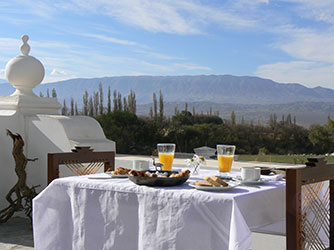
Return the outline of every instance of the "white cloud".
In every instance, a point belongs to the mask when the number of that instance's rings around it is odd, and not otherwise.
[[[213,69],[207,66],[203,66],[190,63],[174,63],[173,66],[178,69],[182,69],[190,71],[198,70],[205,71],[210,71]]]
[[[102,14],[116,19],[121,22],[129,25],[138,27],[151,32],[158,32],[182,34],[198,34],[203,33],[203,27],[208,24],[216,24],[231,27],[248,27],[257,24],[252,20],[248,19],[229,10],[223,6],[216,6],[212,7],[199,1],[185,0],[172,0],[168,1],[158,0],[153,1],[151,0],[108,0],[110,1],[100,0],[93,1],[87,0],[73,0],[73,3],[83,10]]]
[[[290,29],[288,28],[285,32],[281,31],[282,35],[284,38],[277,42],[274,46],[280,49],[289,55],[297,59],[317,61],[320,62],[334,63],[334,30],[328,29],[324,32],[317,31],[308,29]]]
[[[95,38],[104,41],[114,43],[125,45],[139,45],[135,42],[126,40],[122,40],[117,38],[112,37],[98,34],[84,33],[82,33],[78,35]]]
[[[315,30],[315,29],[298,28],[288,25],[272,30],[279,35],[279,41],[272,46],[281,50],[291,57],[291,61],[285,62],[279,62],[258,66],[255,75],[272,79],[276,81],[285,83],[294,82],[302,83],[310,87],[323,86],[330,88],[334,88],[334,35],[334,31],[332,28],[328,28],[324,31]]]
[[[0,79],[3,78],[5,78],[5,69],[0,69]]]
[[[5,37],[0,37],[0,49],[2,52],[6,51],[18,50],[20,43],[22,43],[21,39],[16,39]]]
[[[75,78],[79,78],[78,77],[77,75],[70,75],[66,76],[60,75],[53,76],[55,75],[49,75],[45,77],[42,83],[42,84],[55,82],[67,80]]]
[[[67,75],[66,71],[63,70],[53,69],[50,74],[51,76],[62,75]]]
[[[172,56],[160,53],[152,52],[153,51],[141,50],[135,50],[135,52],[146,55],[147,56],[154,58],[165,60],[185,60],[185,58]]]
[[[322,86],[334,89],[334,65],[329,64],[325,63],[321,63],[306,61],[294,61],[290,62],[281,62],[272,64],[262,65],[258,67],[255,73],[258,77],[268,78],[278,82],[285,83],[298,83],[305,84],[310,87]]]
[[[332,0],[283,0],[283,2],[287,2],[296,4],[295,8],[294,8],[297,13],[302,17],[317,21],[319,21],[333,24],[334,22],[334,5]]]

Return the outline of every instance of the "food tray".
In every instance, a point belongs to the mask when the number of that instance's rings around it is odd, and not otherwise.
[[[153,186],[175,186],[180,185],[187,181],[189,177],[190,176],[174,177],[154,177],[136,176],[129,176],[129,179],[133,182],[138,185]],[[159,171],[159,173],[163,173],[167,175],[168,176],[173,173],[178,174],[176,173],[180,173],[176,171]],[[154,173],[157,171],[150,171],[148,172]]]

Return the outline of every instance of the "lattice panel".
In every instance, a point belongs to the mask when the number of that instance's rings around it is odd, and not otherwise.
[[[73,174],[78,176],[83,175],[95,174],[101,167],[104,167],[104,162],[91,162],[85,165],[81,163],[72,161],[69,161],[64,163],[64,167],[65,165]],[[63,177],[66,175],[59,171],[59,175]]]
[[[325,249],[328,245],[329,239],[329,187],[328,182],[320,182],[312,184],[304,185],[302,187],[302,231],[303,249],[308,250],[321,250]]]

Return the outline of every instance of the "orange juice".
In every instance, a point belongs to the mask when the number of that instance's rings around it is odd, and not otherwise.
[[[218,155],[218,159],[219,171],[222,172],[230,172],[231,170],[232,162],[234,157],[231,155]]]
[[[161,164],[163,164],[162,170],[164,170],[168,171],[172,169],[172,165],[174,156],[174,153],[159,153],[159,160]]]

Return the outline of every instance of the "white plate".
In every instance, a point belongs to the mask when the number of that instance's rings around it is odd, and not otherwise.
[[[107,173],[110,177],[111,178],[128,178],[129,175],[128,174],[122,175],[118,175],[112,174],[112,173],[110,170],[109,172],[105,172],[106,175]]]
[[[254,181],[244,181],[240,179],[240,183],[244,185],[254,185],[263,184],[267,182],[268,182],[268,180],[263,178],[258,179],[260,180]]]
[[[241,184],[238,182],[228,182],[229,185],[226,187],[222,187],[224,186],[219,187],[211,186],[213,187],[205,186],[200,186],[194,185],[194,183],[195,182],[191,183],[188,185],[197,189],[197,190],[208,191],[226,191],[230,190],[239,185]]]
[[[110,179],[113,177],[109,175],[98,175],[92,174],[94,175],[88,175],[88,179]]]
[[[128,178],[128,174],[124,175],[113,175],[109,172],[107,172],[103,174],[98,174],[88,175],[88,179],[106,179],[121,178]]]

